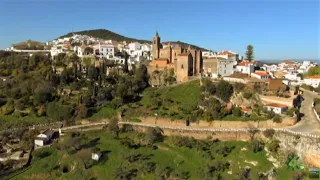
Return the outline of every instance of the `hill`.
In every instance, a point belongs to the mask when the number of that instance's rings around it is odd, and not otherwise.
[[[37,41],[29,40],[27,41],[21,42],[13,45],[14,48],[16,49],[23,50],[21,49],[26,50],[43,50],[45,46],[45,44]]]
[[[112,40],[120,42],[121,41],[126,41],[128,42],[137,41],[140,43],[149,43],[150,45],[151,41],[149,40],[141,40],[124,36],[108,30],[104,29],[97,29],[93,30],[89,30],[81,31],[70,33],[67,34],[59,37],[59,38],[70,37],[73,35],[71,34],[78,34],[90,36],[107,40]],[[181,45],[181,46],[186,48],[190,45],[191,47],[199,49],[206,50],[206,49],[190,44],[184,42],[178,41],[170,41],[171,45],[177,44]],[[166,44],[170,42],[168,40],[168,42],[164,42],[164,44]]]
[[[90,30],[80,31],[66,34],[58,38],[71,37],[73,33],[76,34],[78,34],[90,36],[97,38],[99,38],[107,40],[121,41],[125,41],[129,42],[133,41],[137,41],[141,43],[151,43],[151,41],[145,40],[139,40],[134,38],[130,38],[116,33],[105,29],[96,29],[94,30]]]

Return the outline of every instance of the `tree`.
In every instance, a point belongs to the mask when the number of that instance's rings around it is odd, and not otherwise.
[[[156,142],[162,141],[163,139],[163,130],[158,127],[152,128],[154,127],[151,127],[147,129],[146,134],[146,144],[151,145],[155,143]]]
[[[266,129],[263,133],[265,137],[270,138],[272,138],[275,133],[275,130],[273,129]]]
[[[112,132],[112,134],[116,137],[118,137],[119,130],[120,130],[118,126],[118,119],[115,117],[111,118],[111,119],[108,125],[108,131]]]
[[[252,45],[248,45],[247,48],[246,55],[246,59],[249,61],[254,61],[254,47]]]
[[[280,123],[282,122],[282,117],[278,114],[276,114],[273,118],[273,122]]]
[[[94,66],[90,66],[88,69],[88,78],[92,80],[98,80],[98,75],[99,75],[97,70]]]
[[[241,109],[240,107],[235,107],[232,112],[234,116],[239,117],[241,117],[242,114]]]
[[[233,87],[229,82],[223,80],[219,81],[219,82],[216,87],[216,95],[221,99],[226,102],[229,102],[231,95],[232,97],[233,91]]]
[[[263,150],[264,148],[265,143],[264,145],[264,143],[256,139],[253,139],[251,143],[253,152],[256,153]]]
[[[272,152],[277,152],[280,147],[280,141],[276,139],[273,139],[268,145],[267,143],[267,148]]]
[[[84,50],[84,54],[86,55],[93,54],[93,50],[94,52],[93,48],[89,47],[85,47]]]
[[[320,75],[320,67],[318,66],[314,66],[316,67],[312,67],[308,70],[307,75],[308,76]]]
[[[236,82],[233,87],[234,87],[235,92],[239,93],[240,92],[244,89],[245,85],[246,84]]]

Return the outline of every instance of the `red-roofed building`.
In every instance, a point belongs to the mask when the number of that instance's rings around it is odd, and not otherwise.
[[[241,111],[246,114],[251,114],[252,113],[252,109],[245,107],[241,107]]]
[[[275,103],[271,103],[267,104],[263,107],[267,108],[267,110],[271,111],[271,109],[274,113],[279,114],[280,114],[288,110],[288,106],[283,104]]]
[[[264,80],[269,79],[269,74],[267,72],[263,71],[256,71],[253,73],[251,73],[251,76],[259,79]]]
[[[236,65],[237,61],[239,60],[239,55],[236,53],[229,51],[220,51],[222,52],[217,52],[217,56],[218,58],[222,58],[226,59],[231,60],[235,63],[234,65]]]
[[[247,61],[243,61],[239,63],[238,63],[236,67],[236,71],[239,72],[247,74],[250,74],[254,72],[254,63],[252,62]]]

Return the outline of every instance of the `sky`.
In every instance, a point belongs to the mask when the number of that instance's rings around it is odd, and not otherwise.
[[[320,0],[314,0],[0,0],[0,49],[4,49],[16,43],[30,39],[44,42],[52,40],[69,32],[94,29],[107,29],[128,37],[151,40],[157,30],[162,41],[182,41],[215,51],[228,50],[244,55],[248,44],[254,45],[255,59],[260,60],[307,59],[320,60]]]

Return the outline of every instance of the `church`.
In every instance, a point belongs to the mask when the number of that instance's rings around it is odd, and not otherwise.
[[[176,82],[183,82],[188,81],[190,77],[195,76],[199,76],[201,73],[203,64],[202,53],[200,49],[195,49],[190,46],[187,48],[180,47],[182,46],[178,44],[171,45],[171,43],[164,45],[162,44],[158,32],[156,34],[153,38],[152,43],[152,57],[153,57],[152,61],[149,65],[148,69],[151,73],[156,70],[160,71],[165,69],[165,68],[169,69],[173,69],[176,76]]]

